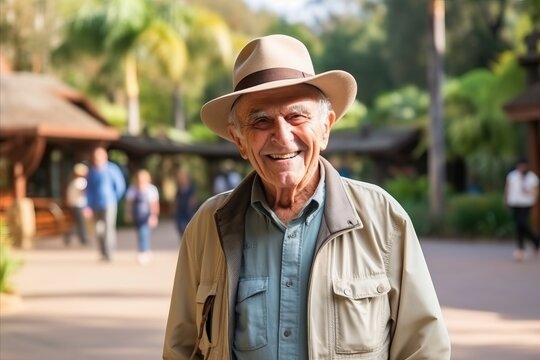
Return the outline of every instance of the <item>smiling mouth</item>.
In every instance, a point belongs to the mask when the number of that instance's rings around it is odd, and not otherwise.
[[[297,152],[293,152],[284,154],[269,154],[268,156],[273,159],[276,160],[284,160],[293,158],[297,156],[300,152],[301,151],[295,151]]]

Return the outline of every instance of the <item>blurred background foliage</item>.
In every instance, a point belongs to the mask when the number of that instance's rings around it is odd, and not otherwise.
[[[125,131],[132,119],[137,119],[146,133],[185,142],[212,142],[218,139],[200,123],[199,110],[203,103],[230,90],[230,69],[236,53],[250,38],[271,33],[291,34],[306,43],[312,54],[316,70],[343,69],[353,73],[359,84],[357,101],[349,113],[336,127],[336,131],[358,131],[362,128],[412,127],[427,130],[429,99],[427,91],[428,0],[309,0],[288,2],[302,4],[301,10],[280,12],[273,9],[285,3],[257,0],[90,0],[79,2],[69,0],[0,0],[0,51],[16,70],[53,74],[90,96],[113,125]],[[479,192],[472,200],[452,199],[448,208],[462,210],[470,205],[495,208],[491,217],[482,222],[482,230],[500,221],[499,204],[486,194],[501,194],[505,174],[514,158],[524,152],[525,136],[524,129],[508,121],[501,106],[524,89],[525,79],[516,59],[525,52],[523,37],[540,23],[540,0],[462,0],[446,2],[446,38],[444,100],[447,152],[448,161],[459,159],[465,163],[469,186]],[[413,208],[421,209],[426,201],[427,183],[423,177],[391,179],[385,186],[395,195]],[[452,222],[467,227],[464,220],[450,216]],[[418,155],[427,150],[427,139],[423,139]],[[493,230],[492,234],[504,234],[503,230]],[[357,168],[371,168],[365,164]],[[433,230],[426,226],[426,234]]]

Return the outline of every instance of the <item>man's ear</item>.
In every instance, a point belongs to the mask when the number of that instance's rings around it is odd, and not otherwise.
[[[327,121],[324,122],[323,127],[323,132],[321,142],[321,150],[325,150],[328,144],[331,129],[336,120],[336,116],[334,111],[329,111]]]
[[[242,138],[238,135],[237,130],[237,128],[233,125],[229,124],[228,127],[228,132],[230,136],[233,140],[242,158],[247,160],[248,159],[246,150],[245,146],[242,141]]]

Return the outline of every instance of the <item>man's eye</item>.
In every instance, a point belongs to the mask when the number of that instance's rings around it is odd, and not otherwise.
[[[309,120],[309,116],[305,115],[307,114],[298,113],[295,113],[288,115],[286,118],[289,123],[294,124],[301,123]]]
[[[251,121],[250,125],[252,128],[259,129],[266,129],[272,126],[272,122],[269,118],[263,117],[259,118],[257,118],[252,121]]]

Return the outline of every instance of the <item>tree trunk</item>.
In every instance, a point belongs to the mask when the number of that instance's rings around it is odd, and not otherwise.
[[[439,217],[443,215],[445,207],[444,184],[445,186],[445,154],[444,133],[443,102],[441,88],[444,76],[443,69],[443,59],[445,43],[444,0],[430,0],[429,11],[429,21],[430,31],[428,79],[430,98],[430,107],[429,111],[431,120],[430,124],[429,133],[430,142],[429,151],[429,160],[430,206],[431,212],[434,216]]]
[[[137,74],[137,65],[134,56],[128,55],[125,61],[125,81],[127,100],[127,132],[131,135],[138,135],[140,132],[140,120],[139,97],[139,90]]]
[[[140,119],[139,102],[139,98],[137,97],[128,96],[127,101],[127,112],[128,120],[127,118],[128,126],[127,131],[129,135],[135,136],[140,134]]]
[[[186,131],[186,121],[183,104],[182,97],[182,91],[180,85],[175,85],[173,92],[173,120],[175,128],[179,130]]]

